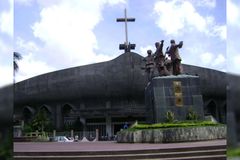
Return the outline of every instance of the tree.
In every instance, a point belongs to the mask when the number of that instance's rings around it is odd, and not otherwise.
[[[22,58],[21,54],[17,52],[13,52],[13,60],[14,74],[14,84],[15,82],[15,76],[16,72],[20,69],[19,68],[17,61],[21,60]]]
[[[13,62],[14,64],[14,72],[17,72],[19,68],[18,63],[17,65],[17,61],[21,60],[22,58],[21,54],[17,52],[14,52]]]
[[[34,128],[41,131],[42,132],[43,132],[45,128],[49,123],[49,119],[47,118],[47,114],[45,110],[43,109],[39,111],[33,120],[32,123],[33,128]]]

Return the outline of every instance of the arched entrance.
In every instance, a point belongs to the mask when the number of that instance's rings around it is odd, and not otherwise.
[[[41,120],[40,119],[41,122],[42,123],[38,122],[39,124],[40,126],[40,123],[43,128],[40,129],[46,131],[50,132],[54,129],[53,124],[53,119],[52,110],[50,106],[43,104],[45,105],[42,105],[39,109],[37,115],[37,119],[39,120],[40,118]]]
[[[27,106],[23,108],[22,117],[25,123],[27,123],[31,122],[32,118],[33,119],[35,112],[35,110],[31,107]]]
[[[78,116],[73,123],[73,129],[76,131],[83,131],[84,127],[83,123],[81,121],[79,116]]]
[[[72,105],[68,104],[64,104],[62,108],[62,113],[63,117],[65,117],[70,116],[70,115],[73,111],[73,109]]]
[[[71,114],[73,113],[73,106],[69,104],[65,104],[63,105],[61,110],[63,119],[62,123],[63,123],[64,130],[68,130],[72,128],[74,124],[75,120],[76,121],[74,117],[73,118]]]
[[[211,101],[210,100],[208,104],[207,102],[207,106],[206,104],[204,111],[205,109],[205,114],[207,115],[211,115],[217,120],[218,120],[217,111],[217,107],[216,103],[212,100]]]
[[[42,105],[44,106],[41,106],[39,111],[41,111],[45,112],[45,113],[49,119],[52,119],[52,112],[50,106],[46,105]]]

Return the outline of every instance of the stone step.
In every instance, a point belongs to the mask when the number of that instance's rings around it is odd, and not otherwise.
[[[57,160],[75,160],[79,159],[90,160],[119,160],[136,159],[134,160],[140,159],[157,160],[155,159],[168,160],[217,160],[226,160],[226,155],[217,155],[199,156],[182,157],[178,157],[166,158],[156,157],[154,158],[150,156],[146,157],[139,157],[134,155],[130,156],[132,157],[128,156],[111,157],[101,156],[102,157],[98,156],[90,157],[84,156],[86,157],[78,156],[35,156],[29,157],[25,156],[19,157],[14,157],[14,159],[21,160],[50,160],[54,159]]]
[[[227,159],[226,155],[214,155],[212,156],[196,156],[188,157],[172,158],[161,158],[161,160],[225,160]],[[150,160],[157,160],[157,159],[159,160],[159,158],[154,158],[152,159],[147,159]]]
[[[204,150],[183,151],[162,152],[155,152],[143,153],[139,151],[132,151],[134,152],[129,151],[128,153],[123,153],[119,151],[117,155],[116,151],[114,154],[110,151],[109,150],[108,154],[103,154],[99,152],[96,152],[99,154],[89,154],[89,152],[85,152],[83,155],[83,151],[80,155],[64,152],[67,154],[58,154],[57,156],[56,152],[52,155],[50,151],[47,155],[35,152],[35,154],[30,154],[32,155],[26,154],[27,153],[21,155],[14,153],[14,159],[21,160],[36,160],[45,159],[43,160],[54,159],[65,160],[69,159],[71,160],[76,159],[97,160],[107,159],[108,160],[112,159],[116,160],[125,159],[139,159],[160,158],[166,160],[175,160],[180,159],[178,160],[191,159],[199,160],[204,159],[218,159],[218,160],[222,159],[226,159],[226,149],[208,149]]]
[[[81,155],[105,155],[128,154],[136,154],[143,153],[141,154],[154,153],[159,153],[178,152],[185,152],[198,151],[202,151],[221,150],[226,150],[226,145],[216,145],[214,146],[200,146],[190,147],[174,148],[158,149],[154,149],[136,150],[119,150],[113,151],[115,150],[109,151],[77,151],[69,152],[71,151],[64,152],[60,152],[56,151],[52,152],[14,152],[14,155],[17,156],[21,156],[25,155],[32,156],[38,156],[36,155],[43,156],[48,156],[48,155],[52,156],[56,155],[59,156],[76,155],[74,156]]]

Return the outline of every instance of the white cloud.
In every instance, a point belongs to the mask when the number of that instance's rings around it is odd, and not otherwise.
[[[225,61],[226,63],[226,59],[224,55],[222,54],[218,54],[216,58],[214,60],[212,64],[214,66],[222,65],[222,64],[226,65]]]
[[[17,37],[16,40],[17,49],[19,49],[24,52],[35,52],[39,51],[39,47],[32,41],[26,41],[20,37]]]
[[[227,56],[228,67],[228,71],[235,74],[240,74],[240,52],[239,54],[240,47],[238,43],[239,41],[239,34],[240,20],[239,22],[240,16],[240,10],[239,1],[235,0],[227,0],[227,14],[228,32],[228,37],[227,50],[228,58]]]
[[[237,56],[236,54],[232,60],[233,62],[233,66],[234,67],[230,66],[229,71],[233,72],[234,73],[240,73],[240,64],[239,66],[240,62],[240,54],[237,54]]]
[[[22,55],[22,59],[18,61],[17,62],[19,66],[19,69],[17,73],[16,71],[16,82],[18,82],[31,77],[48,72],[50,72],[56,70],[54,67],[48,64],[40,59],[38,59],[37,54],[40,50],[39,46],[32,41],[26,41],[20,37],[17,37],[16,40],[16,46],[15,50],[18,52],[21,51],[20,54]],[[44,56],[42,53],[42,57],[44,58]]]
[[[12,84],[13,82],[13,69],[11,64],[11,66],[9,65],[0,65],[0,77],[1,75],[0,82],[0,87],[2,87],[6,85]]]
[[[230,49],[234,52],[229,52],[229,48],[228,51],[227,64],[228,72],[236,74],[239,74],[240,76],[240,64],[239,66],[240,62],[240,55],[239,51],[234,51],[234,47],[233,50],[231,47]]]
[[[213,54],[208,52],[207,52],[205,53],[204,53],[200,55],[200,59],[203,65],[210,65],[208,64],[212,63],[213,58]]]
[[[215,22],[214,18],[211,16],[204,17],[198,13],[193,4],[193,2],[189,1],[171,0],[173,1],[159,1],[155,3],[154,8],[154,12],[157,16],[155,22],[159,28],[161,28],[166,34],[167,35],[177,35],[185,33],[183,32],[195,31],[203,33],[210,36],[218,36],[224,38],[223,27],[221,26],[216,25]],[[212,4],[212,7],[215,7],[215,1],[213,1],[208,5]],[[212,34],[213,31],[215,31],[215,34]]]
[[[0,12],[0,31],[7,34],[11,37],[13,37],[13,0],[8,0],[8,1],[10,5],[10,6],[9,10],[5,11],[4,10],[1,14]]]
[[[227,0],[227,23],[230,25],[235,25],[239,26],[240,24],[239,17],[240,19],[240,11],[239,13],[240,7],[238,5],[233,2],[233,0]]]
[[[200,59],[200,61],[196,61],[195,63],[197,63],[194,65],[197,65],[209,68],[216,69],[220,70],[225,72],[227,67],[226,60],[226,56],[223,54],[215,54],[210,52],[206,52],[204,53],[199,55],[199,56],[200,57],[195,59]]]
[[[213,32],[211,32],[215,35],[219,35],[222,40],[226,40],[227,36],[227,29],[226,25],[222,25],[224,26],[216,26],[213,28]]]
[[[42,45],[34,43],[33,41],[27,41],[18,37],[16,43],[18,49],[24,53],[23,60],[19,61],[19,72],[16,77],[18,81],[44,73],[59,69],[67,68],[75,66],[99,62],[113,59],[116,55],[109,56],[103,53],[98,55],[95,51],[98,47],[96,36],[93,31],[96,25],[102,20],[102,10],[105,4],[114,5],[121,3],[125,3],[125,0],[99,0],[93,1],[85,0],[57,1],[41,1],[42,8],[40,14],[40,19],[32,25],[33,35],[44,43]]]
[[[2,34],[0,34],[0,58],[1,56],[0,63],[0,77],[1,75],[0,82],[0,87],[10,84],[12,84],[13,80],[12,57],[13,50],[12,49],[12,44],[11,44],[13,36],[13,0],[9,0],[2,3],[8,3],[10,7],[8,8],[3,9],[1,13],[0,11],[0,33],[6,34],[8,36],[4,37],[5,36],[1,37]]]
[[[8,45],[0,38],[0,54],[2,59],[4,55],[5,56],[11,52],[9,52],[10,46]]]
[[[35,59],[32,53],[30,53],[26,55],[25,54],[22,60],[18,61],[19,69],[17,73],[16,74],[16,82],[23,80],[27,78],[28,78],[41,74],[48,72],[54,71],[56,69],[41,61]]]
[[[71,66],[87,64],[101,61],[108,60],[112,58],[112,56],[107,56],[103,54],[96,54],[93,50],[98,48],[97,40],[93,31],[94,27],[102,20],[101,12],[104,4],[114,4],[123,3],[123,0],[108,1],[104,0],[93,1],[85,0],[80,1],[76,0],[70,1],[63,1],[55,5],[48,7],[43,8],[40,13],[41,19],[32,26],[34,36],[42,40],[45,44],[45,51],[56,51],[50,53],[52,58],[57,58],[64,60],[64,62],[57,62],[67,65],[71,64]]]

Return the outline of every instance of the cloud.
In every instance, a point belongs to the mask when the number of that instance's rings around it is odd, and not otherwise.
[[[11,47],[2,40],[0,36],[0,51],[1,57],[2,59],[4,55],[5,57],[8,53],[9,55],[9,50]]]
[[[214,60],[212,64],[214,66],[216,66],[224,64],[226,65],[226,59],[224,55],[222,54],[218,54],[216,58]]]
[[[227,29],[226,25],[221,25],[223,26],[215,26],[213,29],[212,34],[218,36],[223,40],[226,40],[227,36]]]
[[[30,78],[31,77],[48,72],[54,71],[55,69],[44,62],[37,60],[34,58],[33,53],[29,53],[24,56],[22,60],[18,61],[19,69],[19,70],[16,74],[16,82],[18,82],[22,80],[26,79],[26,77]]]
[[[16,43],[18,50],[22,51],[24,59],[19,62],[19,71],[17,81],[21,80],[44,73],[60,69],[104,61],[113,59],[116,55],[107,55],[103,53],[96,53],[96,49],[98,49],[98,43],[94,33],[94,29],[99,22],[103,20],[102,11],[105,5],[115,5],[121,3],[125,3],[125,0],[99,0],[95,1],[83,0],[78,0],[64,1],[61,0],[57,1],[41,1],[40,19],[31,25],[32,30],[34,37],[41,41],[43,43],[36,43],[33,41],[27,41],[18,37]]]
[[[196,63],[199,65],[209,68],[217,68],[222,71],[226,71],[227,64],[226,63],[226,56],[223,54],[215,54],[210,52],[206,52],[204,53],[199,55],[199,59],[198,56],[196,59],[198,59],[201,61],[195,62]]]
[[[10,5],[10,6],[9,10],[5,11],[4,10],[1,14],[0,12],[0,31],[7,34],[8,35],[12,37],[13,37],[13,0],[8,0],[8,1]]]
[[[205,17],[199,14],[191,1],[190,1],[171,0],[173,1],[157,1],[154,6],[154,10],[153,12],[157,15],[155,21],[156,25],[161,29],[163,30],[166,35],[178,35],[191,31],[196,31],[202,33],[204,33],[209,36],[218,36],[222,38],[224,38],[223,32],[224,28],[221,26],[216,25],[214,18],[215,17],[209,16]],[[215,4],[215,0],[210,3],[214,8]],[[213,30],[215,34],[212,34]]]
[[[4,76],[1,76],[0,81],[0,87],[2,87],[6,85],[12,84],[13,82],[13,73],[12,64],[11,66],[7,65],[0,65],[0,75],[2,75]]]
[[[203,65],[207,65],[211,63],[213,58],[213,54],[208,52],[204,53],[200,55],[200,59]]]
[[[240,10],[239,12],[240,7],[237,7],[239,6],[232,1],[234,0],[227,0],[227,21],[228,25],[234,25],[239,26],[240,24],[239,20],[240,16]]]
[[[10,8],[4,8],[0,13],[0,58],[0,76],[1,74],[0,83],[0,87],[10,84],[12,84],[13,80],[12,57],[13,50],[12,50],[13,30],[13,0],[10,0],[2,2],[8,6],[9,3]]]
[[[40,15],[41,19],[32,26],[34,36],[38,38],[44,42],[44,51],[55,51],[50,53],[52,58],[50,61],[54,63],[60,63],[66,66],[70,64],[71,66],[87,64],[101,61],[108,60],[112,58],[112,56],[107,56],[103,54],[98,54],[94,52],[98,47],[97,39],[93,31],[97,24],[102,20],[103,20],[101,12],[104,4],[108,4],[112,5],[125,2],[122,0],[109,1],[103,0],[94,1],[84,0],[80,1],[76,0],[70,1],[62,1],[56,5],[51,5],[53,6],[42,8]],[[59,61],[54,60],[59,57]]]
[[[32,41],[26,41],[20,37],[16,37],[16,41],[15,42],[17,46],[17,50],[18,49],[25,53],[28,52],[35,52],[39,51],[39,47]]]
[[[239,66],[240,62],[240,54],[236,54],[238,55],[235,55],[232,61],[233,61],[233,66],[234,66],[233,68],[230,64],[229,68],[229,71],[233,73],[238,73],[239,75],[240,71],[240,64]]]
[[[240,76],[240,51],[239,53],[240,48],[239,43],[238,45],[239,39],[239,34],[240,20],[239,22],[240,16],[240,6],[239,1],[235,0],[227,0],[227,15],[228,33],[227,52],[228,58],[227,56],[228,67],[228,71],[235,74],[239,74]]]

